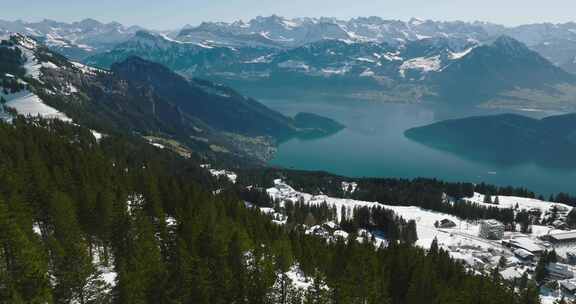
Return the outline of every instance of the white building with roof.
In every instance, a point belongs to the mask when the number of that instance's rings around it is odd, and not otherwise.
[[[533,239],[526,237],[516,237],[511,239],[502,241],[503,245],[511,248],[518,249],[522,249],[527,251],[534,255],[540,255],[544,251],[544,247]]]

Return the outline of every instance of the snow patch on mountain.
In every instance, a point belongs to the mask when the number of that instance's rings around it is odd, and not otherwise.
[[[21,115],[34,117],[39,116],[48,119],[56,119],[67,122],[72,122],[72,120],[63,113],[47,105],[35,94],[28,91],[24,90],[20,92],[12,94],[5,94],[0,91],[0,96],[4,97],[7,101],[6,106],[15,110]]]
[[[231,171],[227,170],[212,169],[208,169],[209,173],[213,176],[218,177],[223,177],[227,178],[230,182],[235,183],[237,183],[236,182],[238,175],[235,173]]]
[[[453,60],[461,59],[462,58],[469,54],[474,48],[475,47],[471,47],[461,52],[451,52],[450,55],[450,59]]]
[[[93,67],[77,62],[71,61],[72,65],[79,69],[82,73],[89,75],[95,75],[98,73],[103,73],[106,71]]]
[[[299,70],[308,71],[311,69],[310,68],[305,62],[294,60],[289,60],[285,61],[278,63],[278,67],[283,68],[294,70]]]
[[[401,77],[406,77],[406,71],[411,70],[416,70],[425,73],[433,72],[438,71],[441,69],[442,62],[440,56],[439,55],[431,57],[419,57],[408,60],[402,63],[399,70]]]

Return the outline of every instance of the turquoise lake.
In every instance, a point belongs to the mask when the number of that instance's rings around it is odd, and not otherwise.
[[[425,177],[433,177],[449,181],[486,182],[491,184],[521,186],[545,195],[560,192],[576,193],[576,168],[570,168],[530,163],[496,163],[475,159],[471,159],[464,155],[435,149],[410,140],[404,136],[404,131],[413,127],[426,125],[441,120],[481,115],[497,114],[502,112],[478,109],[446,109],[445,107],[414,104],[394,104],[362,102],[355,102],[348,100],[325,100],[321,98],[302,98],[298,100],[260,99],[266,105],[287,115],[293,116],[298,112],[309,112],[332,118],[344,124],[347,128],[334,135],[322,138],[306,140],[295,138],[280,144],[278,152],[270,164],[290,168],[308,170],[322,170],[341,175],[355,177],[400,177],[404,178]],[[547,115],[539,112],[523,112],[520,114],[536,117],[542,117]]]

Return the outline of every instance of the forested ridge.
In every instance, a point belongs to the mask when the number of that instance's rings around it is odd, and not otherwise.
[[[450,259],[447,253],[433,245],[429,252],[401,242],[392,242],[388,248],[375,248],[371,242],[358,243],[351,239],[332,242],[305,234],[298,225],[275,225],[267,216],[245,206],[233,190],[217,195],[213,190],[229,186],[215,179],[202,169],[196,159],[182,159],[174,153],[156,148],[137,138],[108,135],[98,142],[87,129],[57,121],[16,118],[12,124],[0,123],[0,303],[389,303],[393,304],[440,303],[538,303],[538,291],[530,284],[515,289],[500,280],[470,274],[459,264]],[[295,264],[314,281],[307,289],[295,289],[286,273]],[[117,274],[111,285],[103,276],[111,273]]]
[[[436,179],[426,178],[403,179],[399,178],[349,178],[322,172],[301,171],[272,168],[264,169],[247,169],[240,171],[239,183],[245,185],[259,185],[265,188],[271,186],[274,178],[281,178],[300,191],[315,194],[325,194],[333,197],[348,198],[357,200],[384,203],[389,205],[406,206],[417,206],[427,210],[431,210],[453,215],[466,220],[475,221],[485,219],[495,219],[502,222],[511,228],[515,229],[513,223],[524,223],[523,214],[515,215],[515,210],[496,206],[497,202],[492,202],[492,197],[505,196],[514,196],[547,200],[542,196],[522,187],[502,186],[496,186],[483,183],[477,184],[462,182],[447,182]],[[567,204],[572,206],[576,206],[576,198],[566,192],[549,196],[548,201]],[[472,197],[476,191],[485,195],[493,206],[466,201],[462,198]],[[342,182],[346,183],[355,182],[357,186],[354,192],[343,188]],[[576,227],[576,212],[571,212],[569,226]]]

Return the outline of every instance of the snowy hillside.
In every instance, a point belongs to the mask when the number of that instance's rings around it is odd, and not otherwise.
[[[13,94],[4,95],[2,92],[0,95],[7,100],[6,107],[14,109],[19,114],[26,116],[30,116],[34,117],[38,116],[49,119],[57,119],[68,122],[73,121],[63,113],[47,105],[35,94],[27,91],[23,91]]]
[[[39,60],[37,54],[39,47],[36,41],[25,36],[19,35],[14,35],[10,37],[10,41],[14,42],[13,46],[7,45],[1,47],[13,49],[17,49],[21,54],[23,63],[22,66],[25,72],[22,79],[17,76],[9,74],[2,75],[10,80],[18,83],[24,87],[28,86],[26,78],[42,83],[41,78],[43,71],[50,69],[60,69],[57,65],[50,61],[43,61]],[[44,103],[35,93],[27,89],[23,89],[17,92],[12,92],[2,88],[0,91],[0,95],[7,103],[3,106],[16,110],[17,113],[26,116],[39,116],[51,119],[57,119],[70,122],[72,120],[61,112]],[[68,93],[77,91],[74,87],[69,86]]]
[[[519,210],[524,210],[537,209],[544,213],[554,206],[570,211],[573,207],[564,204],[546,201],[538,200],[540,199],[527,198],[511,196],[498,196],[499,205],[485,203],[485,195],[478,193],[474,193],[474,196],[470,198],[464,198],[464,200],[486,206],[494,206],[500,208],[510,208],[515,209],[517,206]],[[495,196],[491,198],[494,200]]]
[[[552,233],[563,232],[550,226],[534,225],[530,233],[505,232],[502,240],[487,239],[480,236],[481,221],[467,221],[452,215],[427,210],[413,206],[396,206],[388,204],[330,197],[325,195],[314,195],[298,191],[280,179],[275,179],[273,187],[266,189],[268,195],[282,206],[284,202],[301,203],[312,206],[323,204],[334,207],[337,212],[336,221],[327,222],[307,228],[306,233],[325,238],[329,241],[341,238],[348,239],[349,234],[338,227],[343,218],[343,209],[349,217],[354,216],[353,211],[355,207],[374,207],[379,206],[394,211],[396,215],[408,220],[416,221],[418,240],[416,244],[428,250],[435,239],[439,246],[447,251],[453,259],[460,261],[476,273],[488,274],[494,269],[498,269],[499,274],[504,281],[518,279],[524,275],[532,276],[536,265],[535,261],[524,260],[525,254],[531,255],[531,251],[538,252],[555,249],[562,261],[566,261],[568,253],[576,251],[576,244],[564,246],[556,246],[544,241],[539,237]],[[500,205],[485,204],[483,195],[475,192],[475,196],[466,200],[488,207],[511,208],[518,211],[539,209],[543,214],[553,208],[571,208],[565,205],[533,199],[509,196],[499,196]],[[361,228],[357,233],[360,242],[370,238],[378,246],[387,246],[386,238],[378,231],[368,231]],[[262,213],[270,215],[274,222],[281,225],[286,224],[286,217],[276,209],[268,208],[260,208]],[[541,295],[542,303],[551,303],[564,295],[560,291],[543,289]],[[356,191],[357,184],[344,182],[343,189]],[[570,271],[576,272],[576,267],[560,263]],[[572,279],[558,281],[568,284]],[[444,227],[439,224],[444,222],[451,224]],[[248,207],[255,208],[254,204],[246,203]]]

